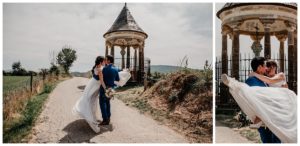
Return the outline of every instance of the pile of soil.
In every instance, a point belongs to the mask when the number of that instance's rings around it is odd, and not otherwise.
[[[212,141],[212,132],[213,128],[212,117],[212,94],[211,83],[210,85],[206,83],[203,76],[198,72],[177,72],[168,75],[163,79],[156,83],[150,88],[143,92],[139,98],[141,98],[149,104],[153,108],[157,111],[163,111],[167,120],[163,121],[172,127],[177,127],[174,129],[183,134],[192,142],[211,143]]]

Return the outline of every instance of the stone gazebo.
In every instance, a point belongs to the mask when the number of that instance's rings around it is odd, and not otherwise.
[[[142,83],[144,76],[144,52],[145,40],[148,36],[138,25],[131,14],[126,4],[125,4],[122,10],[117,18],[111,27],[103,36],[105,39],[105,47],[106,45],[105,55],[109,54],[115,57],[115,48],[118,47],[120,48],[121,60],[121,69],[127,68],[131,70],[132,77],[131,81]],[[133,59],[131,58],[131,54],[130,52],[132,48],[134,52]],[[125,62],[125,57],[126,59],[126,65]]]
[[[240,58],[240,50],[239,35],[249,35],[253,42],[252,48],[256,56],[260,56],[260,48],[263,48],[264,56],[266,58],[271,59],[272,45],[270,39],[271,36],[275,36],[280,41],[279,58],[279,67],[280,71],[285,71],[284,68],[287,68],[287,79],[289,87],[296,92],[297,86],[297,3],[227,3],[217,12],[217,16],[222,22],[222,54],[221,58],[222,66],[222,73],[228,74],[228,65],[227,42],[228,35],[232,41],[232,51],[231,76],[239,80]],[[288,66],[284,66],[284,43],[287,39],[288,44],[287,53]],[[262,47],[260,47],[260,40],[264,37],[264,43]],[[243,48],[252,49],[247,46],[243,46]]]

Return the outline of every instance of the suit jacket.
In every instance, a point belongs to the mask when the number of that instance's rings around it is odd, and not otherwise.
[[[250,77],[245,81],[247,82],[244,82],[250,86],[254,86],[267,87],[267,83],[266,85],[265,83],[254,76]]]
[[[108,87],[112,87],[112,88],[116,86],[114,83],[114,81],[118,81],[120,80],[119,76],[118,71],[112,64],[108,64],[110,65],[105,66],[102,71],[103,75],[103,79],[106,86]]]

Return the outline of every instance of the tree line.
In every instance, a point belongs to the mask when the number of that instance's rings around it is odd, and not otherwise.
[[[25,76],[34,75],[34,76],[39,74],[42,75],[50,74],[58,76],[60,74],[64,74],[69,75],[69,72],[70,68],[75,60],[77,59],[76,50],[75,50],[68,46],[66,46],[62,48],[62,49],[57,55],[55,58],[55,61],[51,62],[50,64],[51,64],[50,68],[43,68],[38,72],[32,71],[28,71],[24,68],[22,66],[20,61],[14,62],[12,65],[12,71],[7,71],[3,70],[3,75],[6,76]]]

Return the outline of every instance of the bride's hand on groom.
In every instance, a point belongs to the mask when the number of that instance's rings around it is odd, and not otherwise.
[[[285,74],[282,72],[280,72],[279,75],[279,79],[284,80],[285,80]]]

